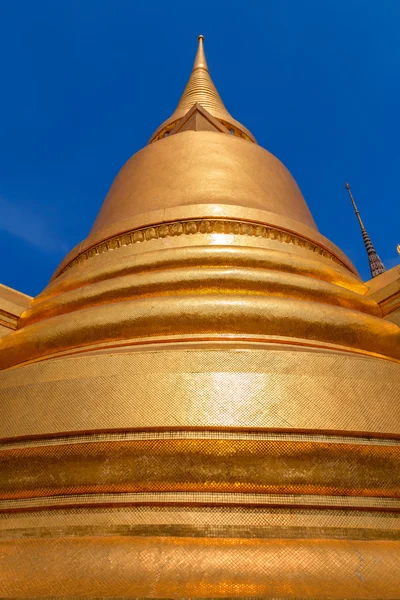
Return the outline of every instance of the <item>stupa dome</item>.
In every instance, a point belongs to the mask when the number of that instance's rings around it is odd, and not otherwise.
[[[297,184],[279,160],[258,145],[250,132],[229,115],[208,74],[201,35],[193,72],[177,109],[152,137],[149,144],[128,161],[115,180],[88,237],[75,247],[60,264],[47,288],[14,314],[18,329],[0,338],[0,596],[11,598],[248,598],[357,600],[397,598],[400,587],[399,496],[400,376],[400,327],[384,317],[382,309],[343,252],[319,232]]]

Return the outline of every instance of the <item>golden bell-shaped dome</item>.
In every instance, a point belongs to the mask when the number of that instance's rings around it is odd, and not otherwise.
[[[400,587],[399,497],[400,375],[400,327],[384,318],[348,258],[318,231],[305,200],[289,172],[275,157],[257,145],[249,132],[229,116],[210,79],[200,38],[194,70],[177,110],[152,138],[152,142],[128,161],[114,182],[87,239],[68,254],[45,289],[20,316],[17,330],[0,339],[0,516],[0,596],[16,598],[158,598],[395,599]]]

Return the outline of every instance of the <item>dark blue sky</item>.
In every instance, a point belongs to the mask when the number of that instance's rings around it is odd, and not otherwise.
[[[400,3],[396,0],[220,0],[196,2],[150,0],[146,3],[132,0],[0,0],[0,40],[1,70],[0,119],[0,282],[35,296],[43,288],[66,252],[86,236],[112,181],[125,161],[145,144],[158,125],[172,113],[189,76],[196,49],[198,34],[203,33],[210,73],[230,113],[253,132],[259,143],[283,161],[295,177],[323,234],[330,238],[351,258],[365,279],[370,276],[359,230],[343,184],[349,180],[369,234],[387,268],[397,264],[396,244],[400,243],[399,205]]]

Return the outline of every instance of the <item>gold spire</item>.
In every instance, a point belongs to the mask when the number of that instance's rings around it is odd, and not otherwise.
[[[191,75],[176,109],[171,118],[176,114],[183,112],[185,113],[197,102],[201,104],[205,109],[213,115],[217,113],[224,116],[227,121],[233,118],[227,111],[218,93],[209,73],[204,51],[204,39],[201,34],[198,38],[198,48]]]
[[[183,116],[192,108],[194,104],[198,103],[214,117],[222,123],[231,133],[249,140],[255,141],[253,135],[240,123],[235,120],[227,110],[210,76],[204,50],[204,36],[199,34],[197,52],[190,77],[178,104],[174,112],[169,119],[162,124],[153,135],[150,142],[160,139],[169,133]]]
[[[196,68],[203,68],[207,70],[208,72],[208,66],[206,60],[204,49],[204,36],[199,34],[198,39],[198,48],[193,68],[193,72]]]

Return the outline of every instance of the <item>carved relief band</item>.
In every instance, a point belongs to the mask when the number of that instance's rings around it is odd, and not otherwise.
[[[78,255],[75,259],[65,266],[58,276],[62,274],[70,268],[92,257],[120,247],[174,236],[217,233],[222,234],[248,236],[264,238],[277,241],[286,244],[292,244],[309,250],[327,258],[342,266],[347,267],[336,256],[309,240],[291,232],[257,223],[243,222],[235,220],[215,219],[211,220],[194,220],[166,223],[132,230],[112,237],[92,247]]]

